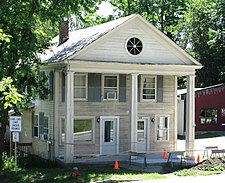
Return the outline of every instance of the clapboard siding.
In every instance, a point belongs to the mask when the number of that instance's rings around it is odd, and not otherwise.
[[[118,31],[111,33],[111,36],[107,36],[99,41],[98,43],[88,49],[84,52],[74,58],[74,59],[96,61],[104,61],[132,63],[141,63],[164,64],[187,64],[184,62],[188,62],[185,57],[181,55],[164,40],[154,33],[144,27],[143,23],[139,22],[133,22],[128,26],[120,27],[120,31]],[[127,39],[132,36],[136,36],[140,38],[143,43],[143,50],[140,55],[136,57],[128,56],[125,46]]]
[[[126,80],[126,84],[127,88],[126,91],[126,95],[127,101],[122,103],[118,101],[114,101],[92,102],[82,102],[74,101],[74,112],[75,116],[96,116],[96,118],[103,115],[106,116],[119,116],[120,118],[119,134],[120,134],[119,140],[120,144],[119,149],[120,153],[128,151],[129,134],[128,133],[130,124],[129,123],[129,113],[130,107],[129,109],[130,85],[130,78],[127,74]],[[150,102],[138,102],[138,116],[143,117],[148,117],[153,118],[157,115],[169,115],[170,119],[170,124],[169,128],[170,132],[170,141],[164,142],[155,142],[155,127],[154,123],[150,123],[150,151],[160,151],[165,147],[161,147],[164,145],[170,149],[174,149],[174,138],[173,134],[174,126],[174,118],[175,105],[174,103],[175,99],[174,76],[164,76],[163,103],[156,103],[156,101]],[[100,130],[99,132],[100,125],[96,122],[95,129],[95,143],[87,146],[80,144],[76,144],[74,150],[75,150],[75,154],[90,153],[90,154],[94,153],[99,154],[99,148]],[[165,144],[169,144],[168,146]]]
[[[49,117],[49,129],[50,139],[54,139],[54,129],[53,131],[54,123],[54,105],[53,101],[51,101],[45,100],[47,101],[40,100],[39,102],[38,100],[38,105],[35,106],[35,114],[39,114],[39,112],[44,112],[44,115]],[[32,145],[33,153],[43,158],[47,159],[51,159],[53,158],[53,154],[49,154],[47,147],[47,141],[45,140],[41,140],[38,138],[34,137],[32,143]],[[48,147],[53,148],[51,145]]]
[[[130,75],[126,75],[126,102],[112,101],[93,102],[83,101],[74,101],[74,116],[92,116],[96,118],[96,119],[100,116],[119,116],[120,121],[119,126],[119,153],[128,152],[130,120],[129,114],[130,108],[129,100],[130,102]],[[159,142],[155,141],[155,124],[150,121],[150,136],[149,140],[150,148],[150,152],[159,151],[166,147],[172,150],[174,149],[174,124],[175,97],[174,76],[163,76],[163,103],[157,103],[156,101],[148,102],[138,102],[138,117],[148,117],[151,119],[155,117],[155,115],[165,114],[170,116],[170,124],[169,129],[170,137],[170,141],[163,142]],[[74,142],[74,155],[89,154],[100,154],[100,124],[95,121],[95,138],[93,143],[83,144],[78,143]],[[51,140],[55,138],[53,135],[54,106],[53,101],[44,101],[40,100],[35,108],[35,113],[43,112],[50,117],[50,134]],[[43,140],[39,140],[38,138],[32,138],[33,148],[33,152],[37,155],[47,159],[49,159],[49,153],[46,148],[47,142]],[[58,112],[54,115],[58,115],[58,119],[65,116],[65,102],[59,101]],[[64,155],[64,146],[59,144],[58,152],[56,153],[59,157]],[[54,123],[60,123],[58,121]]]

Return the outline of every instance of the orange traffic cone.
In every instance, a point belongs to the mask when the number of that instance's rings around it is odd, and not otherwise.
[[[167,154],[165,148],[163,154],[163,159],[167,159]]]
[[[200,163],[200,155],[198,154],[197,158],[196,162],[197,160],[197,163]]]
[[[119,169],[119,165],[118,160],[115,160],[114,169],[117,170]]]

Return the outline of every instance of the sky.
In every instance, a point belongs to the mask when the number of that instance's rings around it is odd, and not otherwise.
[[[99,10],[97,12],[98,15],[102,16],[113,15],[111,14],[115,15],[118,15],[118,11],[116,12],[113,11],[113,6],[108,2],[103,1],[99,7]]]

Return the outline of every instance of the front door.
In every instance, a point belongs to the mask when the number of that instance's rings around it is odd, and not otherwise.
[[[100,119],[100,153],[101,155],[110,154],[115,154],[119,153],[119,117],[114,117],[101,116]]]
[[[148,118],[142,118],[137,121],[137,152],[142,153],[147,153],[145,152],[149,151],[149,136],[148,132],[149,134],[148,125],[149,127],[148,122],[149,122]]]

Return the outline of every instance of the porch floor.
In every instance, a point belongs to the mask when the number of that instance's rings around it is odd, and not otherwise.
[[[145,166],[144,157],[142,156],[137,156],[133,155],[131,158],[131,165],[129,161],[130,157],[130,153],[125,154],[107,155],[91,156],[75,157],[74,160],[74,165],[87,164],[98,164],[100,165],[105,164],[112,165],[112,167],[117,159],[119,163],[119,166],[127,168],[131,168],[137,166],[138,166],[140,170],[140,166],[144,170],[148,171],[148,167],[157,166],[175,166],[179,165],[180,167],[181,160],[179,157],[172,160],[173,163],[169,162],[170,163],[167,163],[168,159],[163,158],[163,154],[155,153],[146,154],[146,159],[147,167]],[[195,160],[193,159],[186,159],[182,162],[182,166],[186,166],[195,164]],[[63,164],[63,158],[61,158],[57,160],[60,160]]]

